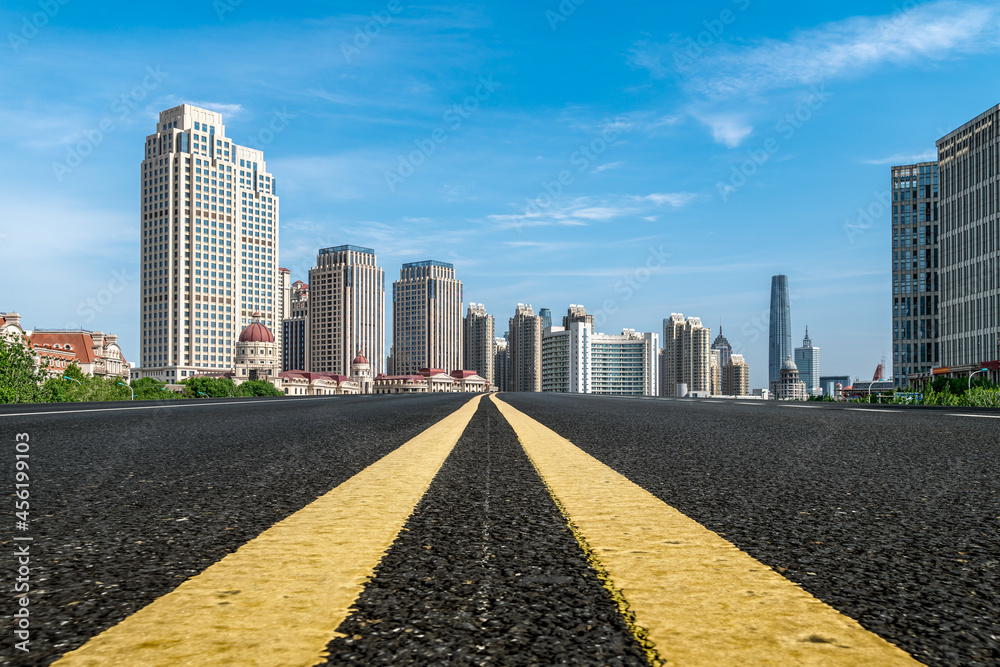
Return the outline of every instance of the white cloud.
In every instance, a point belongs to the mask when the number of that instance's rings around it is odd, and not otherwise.
[[[882,158],[866,159],[860,161],[864,164],[884,166],[885,165],[902,165],[932,161],[937,159],[937,151],[932,149],[918,154],[898,154]]]
[[[860,74],[885,64],[905,65],[926,60],[942,60],[960,55],[987,51],[1000,47],[1000,8],[991,5],[941,0],[925,3],[907,11],[876,17],[855,17],[796,32],[785,40],[768,39],[749,46],[717,45],[680,74],[689,92],[712,97],[742,97],[774,89],[815,84],[835,78]],[[648,69],[653,76],[664,76],[663,61],[677,50],[677,45],[639,43],[629,60],[634,67]]]
[[[624,162],[618,161],[601,165],[595,168],[591,173],[599,173],[604,171],[618,168],[624,165]]]
[[[526,227],[557,226],[585,226],[594,223],[608,222],[623,218],[632,217],[648,220],[648,213],[663,206],[679,208],[693,202],[698,196],[693,193],[680,192],[676,193],[656,193],[639,196],[635,195],[614,197],[579,197],[571,199],[559,199],[549,205],[541,206],[537,201],[519,213],[490,215],[485,219],[503,229],[518,229]]]

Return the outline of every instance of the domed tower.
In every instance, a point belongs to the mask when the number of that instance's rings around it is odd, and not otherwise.
[[[371,366],[362,351],[358,351],[357,355],[352,362],[351,367],[351,379],[359,384],[361,394],[369,394],[373,393],[373,379]]]
[[[264,325],[260,321],[261,315],[258,311],[252,314],[252,322],[241,333],[236,348],[234,381],[238,384],[248,380],[261,380],[272,382],[276,380],[281,369],[281,359],[273,333]]]

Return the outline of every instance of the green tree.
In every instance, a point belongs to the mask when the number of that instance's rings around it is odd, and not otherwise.
[[[284,393],[269,382],[258,380],[251,380],[243,383],[238,386],[236,390],[236,395],[248,397],[275,396],[284,396]]]
[[[40,394],[39,382],[42,378],[35,366],[34,356],[29,348],[22,341],[15,338],[0,336],[0,403],[25,403],[37,401]]]
[[[192,398],[208,398],[229,397],[235,395],[236,388],[232,380],[224,378],[210,378],[196,377],[185,380],[180,383],[185,386],[185,396]]]
[[[146,377],[132,381],[131,386],[135,392],[135,396],[136,400],[162,400],[178,398],[178,395],[167,389],[165,383],[159,381],[154,378]]]

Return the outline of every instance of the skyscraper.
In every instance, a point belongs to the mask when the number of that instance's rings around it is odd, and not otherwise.
[[[510,391],[510,358],[508,346],[508,336],[506,333],[504,337],[497,337],[494,342],[494,367],[495,385],[499,391]]]
[[[308,343],[309,372],[322,372],[351,376],[351,362],[360,351],[370,362],[373,376],[385,372],[384,270],[378,266],[374,249],[348,245],[320,249],[315,265],[309,272]]]
[[[282,321],[282,339],[283,343],[282,358],[282,364],[283,370],[300,370],[305,371],[309,368],[308,355],[308,307],[309,285],[301,281],[297,281],[291,284],[288,311],[288,316]]]
[[[769,326],[769,383],[780,381],[780,371],[787,357],[792,355],[791,325],[788,280],[786,275],[776,275],[772,277]]]
[[[495,334],[495,321],[493,316],[488,314],[483,304],[469,304],[464,324],[464,358],[463,369],[475,371],[492,385],[495,385],[495,360],[494,356]]]
[[[675,313],[663,321],[664,335],[664,348],[661,356],[660,381],[660,395],[669,397],[678,396],[678,385],[686,385],[688,394],[694,392],[707,394],[711,391],[710,346],[710,329],[703,327],[700,319],[695,317],[685,319],[682,314]]]
[[[261,312],[261,322],[280,337],[279,242],[279,205],[274,177],[267,171],[262,151],[234,144],[226,135],[221,114],[186,104],[160,112],[155,134],[147,135],[140,172],[141,268],[142,292],[140,305],[141,367],[136,374],[176,382],[199,373],[232,371],[237,339],[255,312]]]
[[[937,141],[940,184],[940,254],[941,258],[940,285],[940,361],[942,366],[953,367],[982,364],[1000,358],[1000,241],[1000,195],[997,190],[996,162],[1000,146],[1000,104],[970,121]],[[910,243],[915,246],[912,231],[914,225],[922,235],[927,225],[915,218],[912,222]],[[993,369],[988,375],[997,381],[999,373]],[[926,206],[915,213],[925,215]],[[919,276],[919,268],[912,272]]]
[[[723,390],[723,394],[729,396],[746,396],[750,394],[749,367],[742,354],[733,354],[730,359],[730,362],[723,367],[723,378],[722,382]]]
[[[714,342],[712,344],[711,349],[719,352],[719,363],[720,367],[724,367],[729,364],[732,353],[732,347],[723,334],[721,323],[720,324],[720,331]]]
[[[808,328],[807,326],[802,346],[795,349],[794,361],[799,373],[799,378],[805,385],[807,393],[814,389],[821,388],[820,381],[820,348],[814,347],[808,333]]]
[[[518,304],[514,317],[509,320],[509,344],[511,383],[510,391],[518,392],[541,392],[541,319],[534,314],[531,305]]]
[[[393,344],[394,372],[399,375],[416,374],[420,368],[436,368],[448,371],[459,370],[463,363],[462,325],[463,285],[456,278],[453,264],[429,260],[420,262],[404,264],[400,273],[400,279],[393,283]]]
[[[539,316],[541,319],[543,332],[547,328],[552,326],[552,319],[551,310],[548,308],[542,308],[539,312]]]
[[[939,286],[939,193],[938,166],[935,161],[892,167],[893,211],[892,215],[893,345],[893,377],[896,388],[908,385],[907,375],[917,373],[927,374],[940,363]]]

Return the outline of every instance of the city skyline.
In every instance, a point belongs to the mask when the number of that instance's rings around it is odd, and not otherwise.
[[[468,297],[504,319],[519,301],[560,311],[569,303],[584,303],[602,331],[653,330],[673,311],[696,313],[710,323],[722,318],[729,340],[750,365],[753,387],[766,387],[767,277],[779,272],[790,276],[792,308],[823,350],[824,372],[864,377],[892,347],[892,319],[886,307],[892,273],[885,260],[892,234],[885,199],[889,166],[935,159],[934,142],[994,105],[997,8],[979,3],[854,3],[780,11],[740,2],[676,9],[650,5],[641,26],[585,5],[553,22],[546,7],[516,5],[429,9],[347,4],[335,15],[311,5],[264,9],[247,3],[179,4],[183,19],[135,6],[113,16],[68,3],[28,38],[20,33],[39,6],[14,1],[0,13],[12,36],[0,80],[10,99],[0,143],[15,158],[0,169],[8,214],[0,227],[0,244],[13,249],[3,308],[20,311],[27,327],[79,327],[118,332],[127,360],[142,363],[136,305],[143,286],[135,248],[143,230],[135,217],[135,179],[141,156],[137,148],[162,110],[188,102],[221,113],[233,142],[264,151],[282,195],[282,245],[278,263],[303,281],[319,248],[348,244],[375,248],[390,275],[403,263],[433,258],[455,264]],[[824,58],[839,48],[854,58],[850,71]],[[42,256],[49,261],[44,275],[32,268]],[[928,45],[919,41],[932,31],[941,38]],[[372,24],[367,45],[354,42]],[[897,112],[908,99],[918,112]],[[793,77],[785,64],[803,61]],[[842,329],[848,311],[855,326]]]

